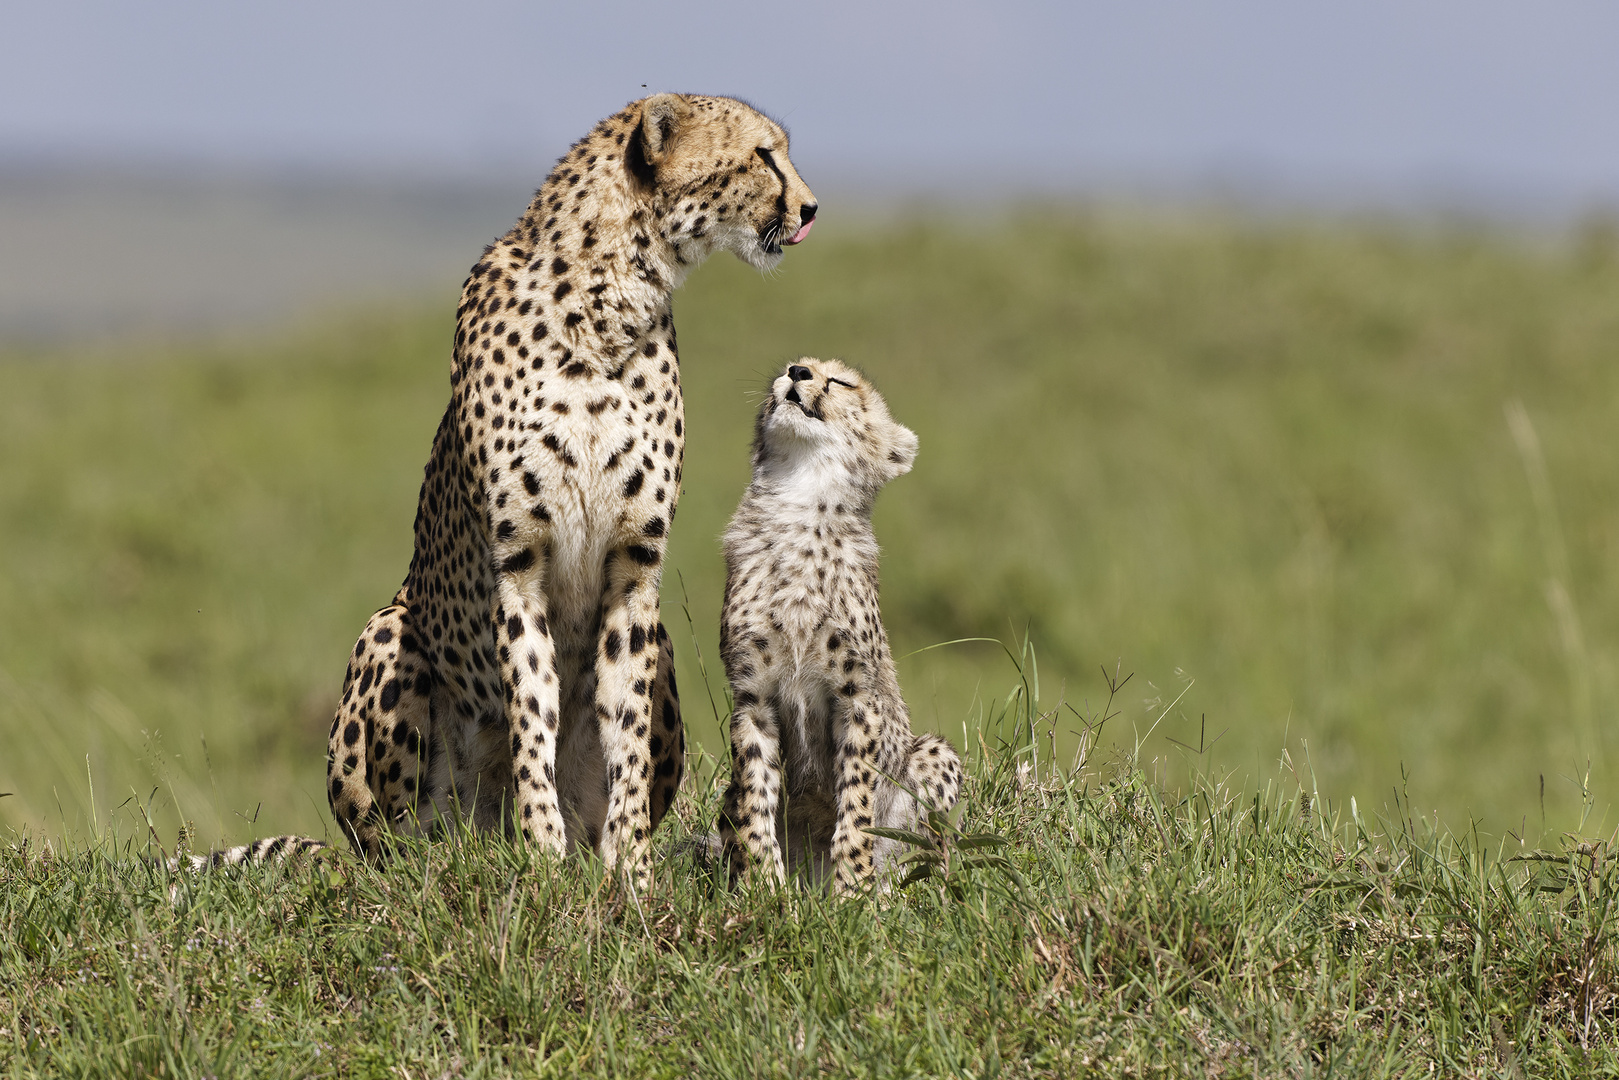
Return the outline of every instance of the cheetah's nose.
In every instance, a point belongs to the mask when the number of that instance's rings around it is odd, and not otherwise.
[[[812,372],[806,366],[800,365],[791,365],[788,370],[789,377],[793,382],[808,380],[813,377]]]
[[[811,229],[819,205],[815,203],[804,203],[800,209],[800,224],[798,229],[788,238],[782,240],[782,244],[790,246],[800,243],[807,237]]]

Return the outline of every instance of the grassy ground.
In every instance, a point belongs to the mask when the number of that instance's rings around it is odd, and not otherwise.
[[[900,654],[958,637],[1033,635],[1047,683],[1081,704],[1102,691],[1101,666],[1136,671],[1118,732],[1159,758],[1206,726],[1222,766],[1264,776],[1284,749],[1309,762],[1325,793],[1384,807],[1405,768],[1416,804],[1461,829],[1477,816],[1491,834],[1555,835],[1584,813],[1578,778],[1611,792],[1619,679],[1619,460],[1607,447],[1619,407],[1619,256],[1602,229],[1541,247],[1465,228],[1131,219],[1063,212],[1022,216],[970,233],[921,222],[839,232],[835,217],[769,281],[726,258],[703,269],[677,299],[689,415],[688,469],[665,596],[696,740],[718,752],[723,694],[712,708],[697,673],[697,646],[712,664],[722,568],[715,539],[744,487],[752,406],[765,377],[798,353],[840,354],[866,367],[922,444],[917,469],[886,491],[878,507],[887,617]],[[412,308],[343,316],[318,327],[231,346],[0,359],[0,792],[0,815],[34,829],[87,828],[92,793],[104,809],[137,793],[168,836],[188,816],[206,839],[327,827],[320,771],[325,729],[352,637],[403,576],[420,467],[445,397],[452,296]],[[901,671],[918,723],[961,739],[978,690],[1005,678],[997,648],[971,644],[912,656]],[[1061,730],[1055,751],[1071,756],[1075,736]]]
[[[1619,1073],[1619,954],[1612,935],[1619,863],[1604,845],[1571,841],[1538,861],[1509,861],[1497,846],[1401,816],[1378,820],[1351,805],[1330,811],[1292,775],[1237,790],[1198,767],[1175,796],[1129,762],[1072,772],[1032,766],[1028,737],[1048,734],[1022,693],[971,750],[960,829],[1006,840],[1000,848],[944,846],[944,869],[896,894],[833,903],[801,890],[729,889],[693,867],[680,842],[712,821],[721,790],[711,767],[686,787],[658,844],[667,857],[654,893],[627,897],[583,859],[559,865],[484,836],[410,848],[382,873],[338,857],[321,866],[169,878],[133,857],[142,847],[105,835],[96,843],[0,850],[0,1071],[9,1076],[309,1077],[540,1076],[890,1077],[1369,1076],[1586,1077]],[[1004,863],[968,865],[991,849]]]
[[[327,832],[321,772],[325,730],[352,637],[403,576],[420,467],[444,400],[453,297],[230,346],[0,359],[0,792],[0,815],[18,831],[0,851],[0,1070],[11,1075],[1162,1075],[1594,1075],[1619,1073],[1610,820],[1619,647],[1619,461],[1606,449],[1619,401],[1619,258],[1607,233],[1541,248],[1463,229],[1130,220],[1044,212],[972,233],[919,223],[861,233],[827,222],[772,281],[725,261],[703,269],[678,300],[691,441],[665,596],[693,735],[712,755],[726,706],[713,651],[722,570],[715,538],[743,489],[753,396],[767,374],[800,352],[842,355],[866,367],[923,446],[917,467],[880,500],[886,614],[899,653],[960,636],[1033,637],[1040,664],[979,643],[919,653],[900,665],[918,726],[946,732],[969,754],[962,828],[1001,835],[1009,866],[963,867],[895,896],[850,903],[716,888],[677,846],[713,822],[720,770],[703,758],[658,843],[669,859],[658,892],[631,902],[582,860],[555,867],[485,837],[410,850],[382,873],[339,859],[315,872],[206,875],[171,886],[136,857],[192,819],[197,845],[282,831]],[[1135,675],[1113,696],[1101,668]]]

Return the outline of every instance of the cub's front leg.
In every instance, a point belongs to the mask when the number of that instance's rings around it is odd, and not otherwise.
[[[834,891],[845,895],[860,889],[875,873],[875,838],[863,830],[873,825],[878,782],[880,738],[885,718],[885,703],[872,685],[870,667],[862,663],[846,673],[848,680],[838,689],[834,705],[834,761],[836,820],[830,855],[835,870]]]
[[[731,725],[732,776],[727,791],[720,823],[720,839],[733,879],[750,866],[772,877],[777,884],[785,883],[786,873],[776,825],[780,807],[782,785],[779,732],[773,707],[748,690],[738,690]]]

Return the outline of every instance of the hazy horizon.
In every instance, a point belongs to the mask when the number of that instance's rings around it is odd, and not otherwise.
[[[483,244],[504,230],[568,144],[629,99],[663,89],[745,96],[791,127],[793,160],[822,198],[826,228],[921,204],[964,226],[1028,199],[1155,207],[1210,206],[1250,213],[1466,218],[1543,231],[1619,205],[1619,143],[1611,117],[1619,100],[1619,8],[1587,1],[1526,8],[1500,0],[1370,1],[1344,9],[1250,0],[1210,6],[947,2],[925,10],[836,0],[805,13],[727,2],[679,7],[633,0],[604,8],[483,0],[463,4],[293,1],[270,9],[165,0],[137,7],[89,0],[10,11],[0,61],[0,342],[52,342],[133,332],[190,333],[300,316],[315,306],[452,289]]]
[[[1345,8],[1246,0],[1213,6],[941,2],[917,18],[905,6],[833,1],[807,13],[728,3],[675,6],[630,0],[604,8],[483,0],[463,4],[294,1],[269,9],[164,0],[134,8],[104,0],[13,10],[0,50],[0,166],[55,161],[188,163],[252,171],[355,171],[429,179],[540,174],[593,121],[648,91],[679,90],[742,95],[790,126],[802,172],[901,190],[1078,191],[1135,187],[1184,191],[1208,187],[1330,193],[1336,201],[1384,202],[1452,195],[1572,205],[1619,201],[1619,143],[1611,116],[1619,99],[1619,8],[1591,1],[1525,7],[1500,0],[1370,1]]]

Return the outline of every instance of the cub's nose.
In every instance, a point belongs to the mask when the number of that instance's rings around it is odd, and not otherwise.
[[[807,224],[813,221],[818,210],[818,203],[806,203],[801,206],[801,224]]]
[[[788,370],[789,378],[794,382],[808,380],[813,377],[812,372],[806,366],[800,365],[791,365]]]

